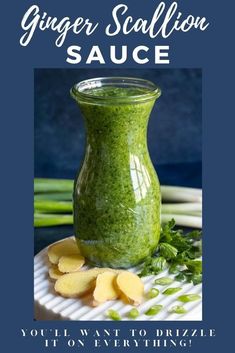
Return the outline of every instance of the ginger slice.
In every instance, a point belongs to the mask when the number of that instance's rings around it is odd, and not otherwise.
[[[140,304],[143,298],[144,294],[144,285],[140,278],[136,275],[132,273],[127,271],[124,271],[117,275],[116,282],[118,287],[122,294],[123,294],[124,298],[126,298],[129,303],[136,306]]]
[[[113,272],[108,271],[102,273],[97,276],[96,281],[95,289],[93,293],[93,299],[94,297],[93,305],[95,306],[105,302],[105,301],[117,299],[119,295],[119,292],[117,286],[115,286],[115,280],[117,275],[118,274],[113,271]]]
[[[75,254],[79,255],[80,253],[78,246],[74,238],[67,238],[67,239],[60,241],[51,245],[48,249],[48,255],[49,261],[53,264],[58,264],[60,258],[63,256],[74,254]]]
[[[80,255],[75,255],[74,254],[70,255],[62,256],[59,260],[58,267],[59,271],[64,273],[75,272],[77,271],[83,266],[85,262],[85,258],[84,257]]]
[[[107,268],[96,268],[88,270],[68,273],[63,275],[56,281],[55,286],[55,291],[64,297],[73,298],[79,297],[84,295],[92,291],[95,285],[95,279],[99,274],[107,271]],[[110,270],[113,272],[118,273],[118,270]]]
[[[64,273],[60,272],[57,266],[56,265],[52,265],[49,269],[49,276],[51,279],[56,280],[61,277]]]

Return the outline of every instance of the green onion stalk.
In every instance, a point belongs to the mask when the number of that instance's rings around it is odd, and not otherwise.
[[[45,227],[63,225],[73,225],[72,204],[73,180],[67,179],[57,179],[35,178],[34,181],[34,227]],[[196,228],[202,228],[202,192],[200,189],[172,186],[161,186],[162,201],[161,220],[163,224],[174,218],[177,225]]]

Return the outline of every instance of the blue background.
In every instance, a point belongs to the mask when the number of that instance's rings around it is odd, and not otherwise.
[[[186,34],[176,33],[166,40],[151,40],[146,36],[135,34],[124,37],[106,38],[101,29],[92,37],[78,36],[69,36],[65,46],[59,49],[54,46],[55,33],[37,32],[31,44],[23,49],[19,44],[19,38],[23,34],[19,24],[23,14],[32,2],[24,0],[16,2],[9,1],[3,4],[2,24],[4,29],[1,56],[1,98],[1,136],[0,140],[1,166],[1,224],[2,244],[1,249],[2,273],[1,308],[1,317],[4,329],[0,344],[4,351],[12,353],[20,350],[24,352],[42,352],[47,351],[66,352],[72,350],[67,348],[51,349],[43,348],[41,339],[22,339],[19,328],[59,328],[68,327],[75,336],[79,327],[120,327],[124,336],[127,327],[144,327],[150,330],[149,337],[153,337],[154,328],[207,328],[212,327],[217,329],[216,338],[194,339],[192,349],[176,348],[174,352],[188,351],[194,353],[210,351],[217,352],[233,350],[233,293],[231,285],[234,274],[234,267],[232,263],[234,252],[233,220],[234,216],[234,186],[235,175],[233,166],[234,156],[234,55],[231,44],[234,40],[231,29],[234,14],[232,2],[211,2],[203,0],[179,0],[181,12],[207,16],[211,24],[206,32],[192,31]],[[187,68],[202,67],[203,73],[203,174],[204,218],[203,232],[204,236],[204,317],[203,322],[146,322],[116,323],[96,322],[90,323],[68,322],[33,322],[33,246],[34,242],[33,221],[34,132],[34,82],[33,73],[35,67],[57,68],[72,67],[65,63],[66,47],[71,44],[78,44],[87,49],[98,42],[106,53],[110,44],[126,44],[131,48],[139,44],[152,46],[158,43],[170,45],[170,65],[162,65],[168,68]],[[97,7],[92,0],[83,1],[71,0],[64,2],[42,0],[37,2],[43,10],[55,16],[88,16],[106,24],[110,21],[111,9],[118,1],[100,0]],[[158,2],[149,0],[144,1],[126,1],[133,16],[150,17]],[[121,67],[138,68],[131,60]],[[145,68],[156,67],[150,62]],[[107,67],[115,67],[107,61]],[[159,352],[168,350],[158,348]],[[94,63],[93,68],[100,67]],[[9,262],[9,252],[12,258]],[[118,349],[120,352],[128,350]],[[79,68],[85,67],[82,63]],[[88,347],[85,351],[92,350]]]

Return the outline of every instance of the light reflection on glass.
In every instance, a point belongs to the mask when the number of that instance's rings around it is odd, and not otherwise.
[[[133,188],[135,194],[136,202],[138,202],[143,199],[146,195],[149,187],[151,183],[150,177],[148,172],[144,165],[141,163],[138,156],[131,154],[130,157],[130,169]]]

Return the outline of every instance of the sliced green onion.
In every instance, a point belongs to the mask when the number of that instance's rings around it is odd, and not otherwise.
[[[139,311],[135,308],[134,308],[130,310],[128,314],[128,317],[131,319],[136,319],[139,315]]]
[[[168,285],[172,283],[173,283],[174,280],[172,278],[168,277],[162,277],[157,279],[154,281],[154,285],[155,284],[163,286]]]
[[[187,313],[187,310],[182,306],[177,305],[175,306],[174,306],[171,308],[169,310],[170,313],[182,314]]]
[[[181,290],[183,289],[180,287],[170,287],[172,288],[168,288],[161,294],[168,295],[172,295],[180,291]]]
[[[121,318],[120,314],[116,311],[112,309],[110,309],[109,311],[108,309],[107,316],[108,317],[113,320],[116,321],[122,320],[121,319]]]
[[[147,295],[149,299],[151,299],[157,297],[159,294],[159,290],[157,288],[154,288],[150,289],[150,290]]]
[[[195,301],[201,299],[201,296],[197,294],[184,294],[186,295],[182,295],[177,298],[177,300],[181,301],[182,302],[190,302]]]
[[[162,310],[163,306],[161,305],[154,305],[145,312],[145,315],[151,316],[156,315]]]

